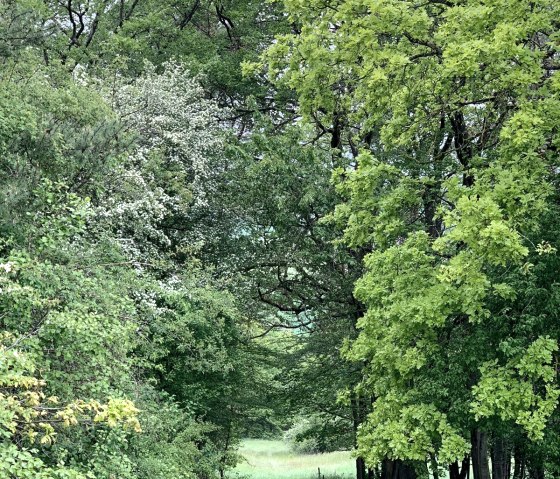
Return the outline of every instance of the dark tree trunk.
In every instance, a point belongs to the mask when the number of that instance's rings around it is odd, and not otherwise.
[[[430,454],[430,466],[432,470],[433,478],[435,479],[439,479],[439,470],[437,460],[435,454]]]
[[[524,479],[525,475],[525,459],[524,454],[520,446],[516,446],[514,449],[514,468],[513,479]]]
[[[501,437],[495,441],[491,452],[492,468],[492,479],[510,479],[511,469],[511,461],[510,452],[505,442]]]
[[[365,462],[363,458],[359,457],[356,460],[356,478],[359,479],[366,479],[366,471]]]
[[[359,425],[363,422],[367,409],[365,401],[358,395],[351,399],[351,405],[353,425],[354,447],[357,447],[357,433]],[[370,470],[366,468],[365,460],[361,457],[356,458],[356,479],[366,479],[373,478],[373,472],[370,476]]]
[[[455,462],[449,465],[449,475],[450,479],[468,479],[470,466],[470,457],[468,456],[463,459],[460,468],[458,462]]]
[[[407,464],[400,460],[393,460],[385,459],[382,464],[381,473],[381,479],[417,479],[417,474],[415,468]]]
[[[401,461],[394,461],[386,459],[383,461],[379,468],[371,469],[366,466],[365,461],[362,457],[356,457],[356,479],[417,479],[417,475],[415,470]],[[358,395],[351,399],[351,406],[354,440],[354,447],[357,448],[357,434],[359,426],[364,420],[373,403],[373,399],[366,400]]]
[[[490,479],[490,474],[488,460],[487,435],[479,429],[476,429],[471,432],[471,453],[473,468],[473,479]]]

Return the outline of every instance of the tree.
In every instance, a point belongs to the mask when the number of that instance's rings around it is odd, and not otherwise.
[[[105,405],[95,401],[76,401],[60,406],[57,397],[51,396],[47,398],[43,390],[45,383],[36,376],[36,367],[34,355],[25,351],[27,338],[4,333],[0,350],[2,368],[0,372],[0,403],[2,407],[2,417],[0,421],[0,431],[2,438],[0,442],[0,470],[5,478],[82,479],[93,477],[88,474],[84,474],[60,464],[50,467],[37,457],[37,444],[48,445],[54,442],[60,423],[67,427],[89,422],[94,423],[106,423],[111,427],[128,427],[139,431],[140,427],[137,418],[138,411],[129,400],[110,399]],[[12,263],[3,263],[4,268],[3,285],[11,282],[9,275],[15,271]],[[11,287],[20,293],[17,283],[13,282]]]
[[[199,267],[185,267],[191,255],[179,228],[194,198],[201,202],[195,182],[205,171],[205,157],[222,145],[215,102],[203,99],[203,91],[183,68],[172,64],[160,75],[151,69],[137,81],[114,77],[109,89],[100,79],[78,69],[71,78],[66,66],[53,62],[45,66],[37,49],[19,45],[21,55],[7,58],[0,71],[3,81],[0,130],[3,167],[0,179],[4,199],[0,224],[2,262],[13,264],[19,288],[0,294],[2,332],[25,338],[24,346],[32,351],[41,376],[48,378],[47,396],[84,408],[90,399],[101,405],[107,397],[133,398],[141,409],[138,420],[150,429],[140,438],[134,433],[107,427],[103,422],[87,422],[84,427],[57,431],[57,442],[29,453],[10,446],[8,454],[29,458],[34,474],[89,474],[99,478],[152,478],[156,469],[161,478],[183,477],[214,477],[233,463],[234,435],[224,445],[222,439],[240,410],[231,415],[226,394],[251,380],[254,376],[230,372],[246,358],[236,350],[242,330],[236,322],[237,313],[231,297],[217,293],[215,285]],[[173,429],[161,441],[158,420]],[[183,391],[173,379],[189,384]],[[172,354],[179,352],[183,363],[176,362]],[[70,466],[54,473],[62,462]],[[164,393],[166,389],[178,394],[176,398]],[[155,451],[165,443],[165,454]]]
[[[368,311],[360,322],[361,334],[347,355],[368,364],[363,386],[375,396],[375,408],[360,432],[360,449],[371,465],[389,458],[431,463],[434,472],[439,464],[449,464],[452,478],[462,474],[457,462],[471,454],[476,479],[488,477],[487,448],[491,446],[495,472],[513,450],[499,417],[523,437],[537,438],[557,405],[556,376],[549,367],[557,348],[553,315],[526,316],[510,309],[519,293],[517,279],[553,255],[555,246],[543,238],[543,224],[554,207],[555,182],[551,174],[557,161],[558,89],[557,65],[558,8],[555,2],[488,2],[426,2],[390,1],[284,2],[293,21],[301,26],[301,33],[282,37],[267,53],[270,75],[297,90],[304,113],[327,131],[338,133],[334,146],[347,150],[358,162],[338,171],[346,202],[339,206],[333,218],[346,225],[345,240],[352,246],[366,246],[374,250],[365,260],[367,272],[356,286],[356,297],[367,305]],[[508,397],[497,385],[497,378],[525,400],[506,414],[494,408]],[[533,463],[535,475],[545,466]],[[521,448],[531,449],[525,439]],[[500,320],[508,316],[508,327]]]

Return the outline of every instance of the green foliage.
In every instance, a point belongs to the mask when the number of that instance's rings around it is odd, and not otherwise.
[[[559,29],[560,6],[556,0],[425,0],[287,0],[280,2],[229,0],[89,0],[85,1],[5,0],[0,6],[0,472],[9,478],[212,479],[234,467],[241,434],[275,434],[303,416],[307,418],[288,434],[318,451],[355,447],[379,477],[410,472],[415,477],[481,452],[488,444],[497,475],[500,454],[528,467],[534,479],[558,475],[558,385],[559,297],[558,153],[560,124]],[[486,479],[475,466],[475,479]]]
[[[47,421],[36,441],[46,438],[38,449],[16,439],[4,454],[23,459],[17,472],[6,458],[12,477],[95,477],[99,479],[213,477],[235,462],[236,427],[247,406],[241,399],[258,373],[249,351],[238,351],[243,333],[234,299],[217,291],[214,279],[189,261],[196,246],[188,243],[183,232],[192,202],[202,202],[196,184],[208,174],[207,159],[222,147],[222,133],[215,120],[221,112],[183,65],[154,61],[163,68],[144,67],[150,47],[131,56],[131,69],[118,70],[119,59],[109,54],[119,36],[136,35],[131,31],[115,30],[115,6],[106,2],[67,5],[51,2],[10,2],[2,7],[0,36],[11,41],[1,53],[0,136],[2,204],[0,216],[2,280],[0,329],[14,336],[36,369],[29,380],[46,381],[43,396],[64,403],[56,420],[73,425],[77,420],[82,427],[52,429]],[[30,23],[28,38],[15,38],[25,21]],[[64,36],[83,20],[85,28],[72,38]],[[106,74],[92,64],[106,62],[113,68]],[[137,68],[147,72],[137,78],[124,78]],[[174,22],[170,9],[159,20]],[[115,422],[124,422],[127,427],[118,429]],[[130,14],[134,5],[123,3]],[[139,435],[138,420],[145,428]]]
[[[540,440],[544,438],[544,431],[548,419],[555,411],[560,394],[560,390],[557,386],[556,373],[552,365],[553,355],[558,349],[557,343],[551,339],[541,337],[530,345],[525,352],[517,361],[513,360],[504,366],[498,366],[496,362],[486,364],[481,367],[481,378],[479,382],[474,388],[473,393],[475,400],[472,407],[478,417],[491,417],[496,415],[505,421],[512,420],[524,428],[531,439]]]
[[[331,452],[343,450],[353,441],[340,431],[344,431],[344,425],[341,429],[340,423],[345,419],[334,417],[328,414],[316,414],[308,417],[301,416],[293,418],[293,425],[284,433],[283,438],[289,444],[292,451],[296,453],[305,454],[311,454]]]
[[[14,336],[4,332],[0,345],[0,404],[2,412],[0,416],[0,471],[8,478],[40,477],[45,478],[80,478],[93,477],[88,474],[84,475],[75,470],[66,468],[61,463],[50,468],[36,456],[38,446],[44,447],[53,444],[57,435],[56,428],[60,425],[67,427],[75,426],[81,423],[104,424],[111,428],[122,427],[140,431],[140,425],[137,418],[138,411],[130,401],[111,398],[104,404],[94,401],[77,400],[60,406],[58,397],[45,395],[45,381],[38,378],[38,371],[32,355],[25,351],[28,338],[24,336]],[[13,271],[10,264],[8,273]]]
[[[221,172],[217,189],[214,182],[202,183],[210,192],[207,205],[197,210],[198,228],[192,235],[204,241],[199,256],[203,263],[215,265],[216,274],[228,280],[223,284],[236,296],[245,315],[251,319],[251,332],[270,358],[257,357],[263,362],[269,377],[255,400],[262,403],[261,411],[274,412],[274,423],[284,430],[290,427],[290,417],[317,415],[313,436],[322,452],[335,447],[353,448],[355,429],[351,414],[363,414],[364,405],[337,402],[337,390],[352,388],[359,380],[359,365],[346,362],[337,353],[346,337],[355,336],[355,322],[360,313],[360,305],[352,296],[353,284],[360,270],[359,259],[343,245],[333,243],[339,231],[335,225],[322,221],[339,199],[330,179],[331,169],[341,163],[327,149],[304,143],[309,138],[307,130],[288,127],[280,134],[269,119],[261,117],[258,130],[246,142],[230,139],[226,157],[215,160],[212,164],[215,170]],[[259,434],[250,428],[249,434]]]
[[[372,249],[365,259],[366,272],[356,284],[355,295],[368,309],[359,323],[360,336],[345,352],[350,359],[367,363],[362,388],[375,398],[374,408],[360,432],[359,449],[372,466],[387,458],[452,463],[468,454],[471,431],[486,430],[495,441],[524,430],[527,438],[538,441],[557,410],[557,373],[550,365],[557,355],[556,316],[545,301],[527,312],[521,305],[534,291],[522,278],[537,282],[553,297],[557,287],[533,271],[533,258],[547,256],[538,263],[554,262],[555,243],[549,243],[546,231],[555,207],[556,183],[550,173],[557,167],[558,85],[555,62],[558,55],[558,2],[544,0],[536,2],[478,1],[417,3],[397,0],[370,2],[358,0],[305,2],[285,0],[286,9],[299,31],[279,38],[263,57],[270,78],[297,91],[305,117],[322,129],[339,133],[336,147],[354,161],[334,171],[338,190],[346,199],[330,217],[345,230],[343,241],[351,246]]]

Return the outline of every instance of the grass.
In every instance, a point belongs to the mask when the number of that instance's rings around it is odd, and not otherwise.
[[[321,454],[300,454],[293,452],[285,442],[278,440],[247,439],[242,441],[240,452],[244,458],[230,475],[231,478],[266,479],[313,479],[318,477],[318,467],[326,479],[333,477],[341,479],[353,478],[355,468],[355,464],[348,451],[343,451]]]

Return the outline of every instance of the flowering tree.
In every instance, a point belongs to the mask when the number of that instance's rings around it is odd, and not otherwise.
[[[185,227],[176,223],[186,222],[190,207],[204,207],[208,182],[216,173],[210,167],[209,159],[222,151],[225,133],[219,128],[218,117],[223,112],[213,100],[207,99],[198,81],[181,64],[170,62],[163,65],[163,73],[158,73],[153,65],[147,65],[145,74],[131,82],[123,78],[117,79],[116,84],[107,95],[134,142],[132,150],[117,168],[103,200],[96,213],[100,221],[115,226],[119,237],[124,238],[123,245],[133,255],[144,258],[158,256],[156,249],[163,250],[182,243],[180,231]]]

